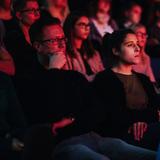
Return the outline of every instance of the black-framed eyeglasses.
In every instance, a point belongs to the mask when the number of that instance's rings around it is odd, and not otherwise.
[[[67,38],[65,37],[61,37],[63,38],[59,38],[51,39],[53,38],[49,39],[43,40],[38,41],[43,44],[47,43],[47,44],[51,45],[54,44],[54,45],[62,43],[66,43],[67,42]]]
[[[148,34],[140,32],[137,32],[136,35],[140,37],[148,38]]]
[[[83,22],[78,23],[76,24],[82,28],[89,28],[90,30],[91,24],[92,23],[87,23],[87,24]]]
[[[40,8],[34,9],[36,8],[31,8],[33,9],[27,9],[21,10],[22,14],[24,12],[29,12],[27,13],[33,14],[40,13]]]

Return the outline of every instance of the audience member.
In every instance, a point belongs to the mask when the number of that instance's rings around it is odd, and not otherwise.
[[[63,21],[64,22],[66,18],[69,13],[68,0],[39,0],[39,3],[42,10],[44,10],[48,11],[51,16],[54,17],[58,18],[61,22],[63,25]],[[42,13],[43,15],[43,12]]]
[[[118,30],[118,27],[115,21],[112,19],[111,14],[111,5],[112,5],[110,0],[93,0],[95,1],[91,2],[90,8],[91,8],[90,12],[91,22],[91,29],[89,37],[93,44],[94,48],[100,52],[101,54],[102,40],[102,39],[106,32],[107,33],[111,33],[115,30]],[[103,57],[102,54],[101,56]]]
[[[146,54],[145,49],[147,41],[147,31],[145,26],[140,24],[138,24],[136,25],[132,28],[136,35],[137,36],[138,42],[140,49],[140,57],[141,55],[140,62],[138,64],[134,65],[133,66],[133,70],[139,73],[146,74],[144,75],[148,76],[151,82],[155,83],[156,81],[152,71],[150,57]]]
[[[35,53],[34,49],[32,48],[30,44],[30,40],[28,31],[31,25],[40,17],[39,8],[38,4],[36,0],[15,0],[13,4],[14,10],[17,20],[18,25],[16,29],[14,29],[10,30],[5,39],[5,45],[7,49],[12,56],[15,63],[16,75],[14,76],[19,77],[29,77],[32,72],[36,71],[38,65],[37,64],[35,56],[36,56]]]
[[[104,123],[105,131],[100,128],[103,134],[113,136],[120,137],[131,143],[138,145],[142,145],[148,148],[157,149],[157,145],[159,142],[159,136],[160,130],[158,120],[158,109],[159,105],[156,98],[156,94],[154,88],[152,84],[146,76],[137,73],[132,71],[132,66],[140,62],[140,50],[138,42],[136,35],[133,31],[129,30],[120,30],[112,34],[109,41],[110,45],[110,54],[114,60],[111,68],[104,71],[97,75],[93,83],[93,87],[94,87],[97,98],[103,103],[106,110],[107,117],[106,118],[106,123]],[[103,45],[107,45],[105,41]]]
[[[0,23],[0,71],[1,71],[9,75],[12,75],[12,77],[15,73],[15,68],[13,60],[11,56],[5,48],[3,41],[5,30],[4,31],[4,26],[1,20]]]
[[[133,1],[130,1],[126,6],[125,10],[124,8],[124,13],[122,14],[124,14],[122,19],[119,25],[120,28],[130,28],[130,27],[135,25],[141,22],[142,11],[143,11],[141,6],[137,3]]]
[[[104,69],[102,61],[99,53],[95,50],[94,49],[91,43],[88,38],[88,36],[90,33],[90,21],[88,17],[82,12],[74,12],[68,16],[64,24],[64,30],[67,40],[68,49],[67,52],[67,65],[64,66],[65,69],[74,70],[78,71],[86,76],[89,80],[93,79],[93,76],[100,71],[101,71]]]
[[[5,20],[10,20],[12,18],[11,9],[11,2],[13,1],[9,0],[1,0],[0,3],[0,19]]]

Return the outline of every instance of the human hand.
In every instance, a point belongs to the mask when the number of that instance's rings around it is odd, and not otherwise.
[[[52,124],[52,128],[51,129],[53,134],[56,135],[57,134],[56,130],[60,128],[63,128],[73,123],[75,120],[74,118],[63,118],[62,120],[55,122]]]
[[[134,140],[139,141],[143,138],[144,134],[147,130],[148,125],[146,124],[148,123],[142,122],[138,122],[134,123],[128,130],[128,133],[131,134],[132,133],[134,137]]]
[[[56,68],[60,69],[65,65],[66,61],[66,57],[64,53],[62,52],[61,52],[54,54],[50,55],[49,64],[49,68],[51,69],[52,68]]]
[[[21,141],[16,138],[13,138],[12,141],[11,146],[14,151],[22,151],[24,147],[24,145]]]

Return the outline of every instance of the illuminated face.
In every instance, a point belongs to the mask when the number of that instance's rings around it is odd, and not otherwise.
[[[141,27],[137,28],[135,32],[138,40],[139,46],[143,48],[146,46],[147,38],[148,35],[147,34],[146,28],[144,27]]]
[[[90,32],[90,22],[88,18],[84,16],[83,16],[79,18],[80,19],[76,21],[78,22],[76,22],[74,27],[73,36],[78,39],[85,40],[87,39]]]
[[[134,5],[136,6],[133,6],[129,12],[129,19],[132,23],[136,24],[140,22],[141,19],[142,9],[139,5]]]
[[[17,15],[18,15],[17,17],[21,22],[27,26],[31,26],[34,22],[40,18],[40,12],[38,3],[35,1],[27,1],[26,4],[25,8],[16,14]]]
[[[65,54],[66,50],[66,41],[64,33],[62,27],[59,25],[49,25],[51,26],[46,26],[43,30],[43,38],[41,40],[39,47],[37,49],[40,54],[50,55],[59,53],[60,52]]]
[[[48,0],[49,4],[53,5],[59,8],[65,8],[67,5],[67,0]]]
[[[140,61],[140,49],[138,45],[138,41],[136,35],[134,34],[127,34],[126,38],[125,38],[123,43],[121,45],[120,50],[118,54],[120,62],[126,64],[132,65],[134,64],[138,64]]]

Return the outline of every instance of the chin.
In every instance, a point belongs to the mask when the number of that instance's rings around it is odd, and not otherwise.
[[[133,62],[133,65],[136,65],[140,63],[140,60],[137,60]]]

